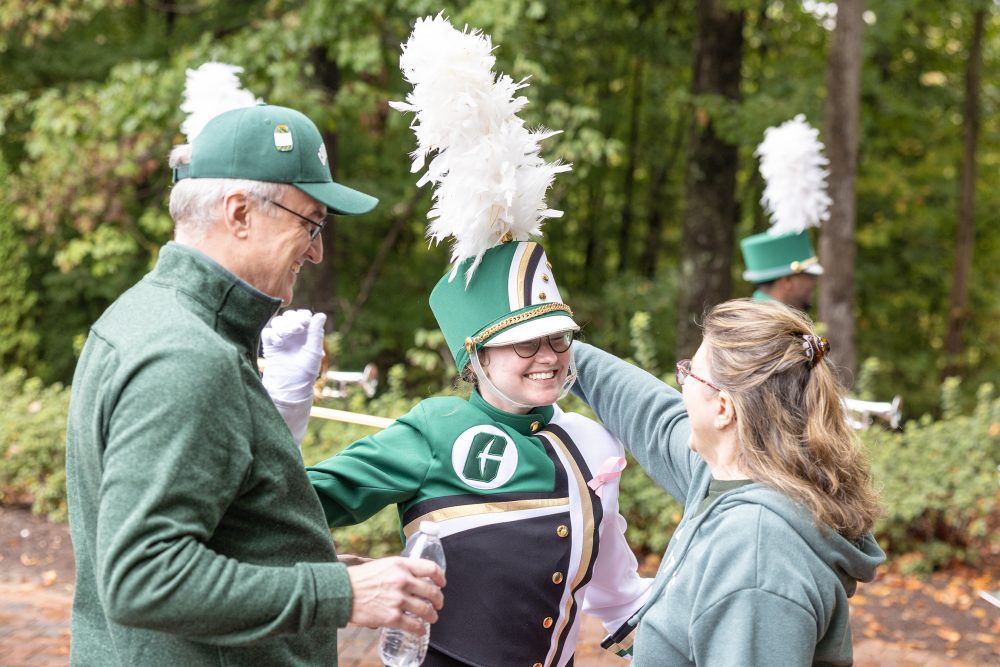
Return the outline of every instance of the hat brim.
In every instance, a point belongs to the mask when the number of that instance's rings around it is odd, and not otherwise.
[[[496,336],[484,343],[484,347],[494,347],[512,344],[566,331],[578,331],[580,328],[573,319],[566,315],[559,314],[536,318],[517,325],[503,331]]]
[[[345,215],[354,215],[368,213],[378,204],[378,199],[374,197],[332,181],[322,182],[292,183],[295,187],[327,206],[330,212]]]

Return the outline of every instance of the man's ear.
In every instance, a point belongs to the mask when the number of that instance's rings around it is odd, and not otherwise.
[[[223,202],[224,223],[228,232],[238,239],[245,239],[249,236],[251,224],[249,215],[252,207],[250,199],[243,191],[233,191],[226,195]]]

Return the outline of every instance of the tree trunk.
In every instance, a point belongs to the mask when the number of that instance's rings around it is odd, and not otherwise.
[[[301,282],[295,297],[296,307],[305,307],[317,312],[327,312],[328,319],[326,327],[327,331],[336,331],[338,327],[337,293],[338,287],[337,278],[336,243],[338,219],[335,215],[329,221],[321,234],[324,250],[324,259],[320,264],[307,267],[303,274],[309,278]],[[340,71],[336,62],[327,58],[326,49],[316,49],[311,54],[311,59],[315,66],[317,83],[328,91],[331,100],[337,95],[340,85]],[[336,133],[326,132],[321,128],[332,176],[336,181],[339,154],[338,149],[338,137]]]
[[[640,263],[640,272],[646,277],[651,279],[655,277],[658,271],[659,257],[663,240],[663,224],[666,211],[676,205],[672,198],[668,208],[666,194],[666,186],[668,179],[681,155],[684,135],[685,123],[678,119],[671,134],[671,138],[659,153],[659,159],[655,162],[651,172],[648,201],[647,226],[647,237]]]
[[[630,117],[628,135],[628,157],[625,169],[625,177],[623,186],[624,202],[621,225],[619,231],[619,247],[618,269],[619,273],[623,272],[629,265],[630,254],[629,249],[632,224],[634,213],[634,196],[635,174],[637,168],[639,148],[639,129],[641,118],[643,66],[644,62],[641,57],[636,57],[633,63],[632,72],[632,95],[630,103]]]
[[[707,307],[729,298],[731,289],[731,263],[738,209],[735,198],[736,175],[738,164],[738,147],[718,137],[711,117],[703,107],[695,110],[689,133],[686,181],[686,203],[682,247],[682,273],[678,336],[678,356],[690,356],[698,346],[701,337],[697,322]],[[698,96],[717,95],[732,101],[738,100],[742,59],[744,10],[727,11],[725,0],[703,0],[698,5],[698,36],[692,91],[698,105]]]
[[[962,330],[969,315],[968,294],[968,280],[973,257],[975,216],[976,152],[980,123],[979,103],[983,54],[982,47],[986,10],[980,7],[974,14],[973,28],[966,71],[963,133],[964,137],[956,245],[945,352],[947,361],[944,371],[944,377],[957,374],[961,364],[960,357],[963,351]]]
[[[826,124],[825,141],[830,164],[829,191],[832,202],[829,221],[823,225],[819,246],[825,274],[820,281],[820,319],[825,322],[832,347],[831,357],[835,364],[847,371],[847,377],[853,377],[856,366],[855,327],[853,308],[854,291],[856,203],[855,186],[857,167],[860,78],[862,60],[864,0],[838,0],[836,24],[827,63],[825,119]]]

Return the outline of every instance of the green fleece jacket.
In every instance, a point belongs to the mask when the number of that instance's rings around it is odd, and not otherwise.
[[[255,362],[259,331],[280,305],[192,248],[170,243],[162,249],[156,268],[117,300],[93,326],[76,369],[67,432],[67,488],[77,576],[73,608],[71,662],[78,665],[336,665],[336,628],[346,625],[352,602],[346,568],[337,562],[320,502],[309,484],[298,447],[260,383]]]
[[[574,344],[574,356],[580,377],[574,390],[591,406],[608,428],[620,438],[651,478],[685,506],[684,515],[666,549],[649,600],[629,622],[637,625],[633,663],[639,667],[647,665],[851,665],[853,658],[848,601],[859,581],[871,581],[885,556],[870,534],[854,543],[829,530],[819,529],[805,507],[763,484],[749,484],[720,495],[700,514],[697,507],[707,494],[712,475],[704,461],[687,447],[691,430],[680,394],[651,375],[589,345]]]

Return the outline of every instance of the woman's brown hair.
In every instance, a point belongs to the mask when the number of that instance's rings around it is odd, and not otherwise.
[[[806,506],[819,524],[827,526],[853,541],[871,529],[879,513],[878,496],[872,484],[869,465],[855,434],[846,423],[842,402],[843,390],[821,348],[811,321],[804,313],[777,302],[759,302],[744,299],[725,302],[709,310],[704,323],[704,342],[713,379],[728,393],[734,404],[740,445],[738,463],[751,479],[767,484]]]

